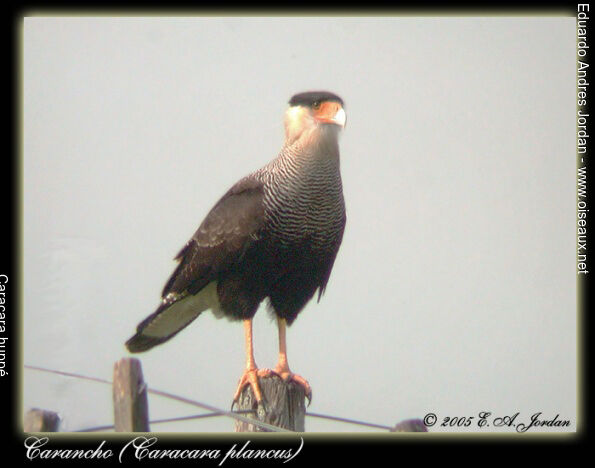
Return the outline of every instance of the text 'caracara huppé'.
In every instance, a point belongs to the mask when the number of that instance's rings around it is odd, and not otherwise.
[[[340,171],[338,136],[346,121],[342,99],[333,93],[321,91],[300,93],[291,98],[285,117],[285,142],[278,156],[267,165],[240,180],[216,203],[192,237],[175,258],[179,264],[162,290],[162,300],[157,310],[138,325],[136,334],[125,343],[130,352],[143,352],[170,339],[193,321],[201,312],[210,309],[219,317],[244,321],[246,344],[247,364],[234,398],[234,402],[245,385],[250,384],[258,401],[263,400],[257,377],[274,372],[283,378],[303,385],[309,399],[312,393],[306,380],[290,371],[287,360],[285,331],[318,290],[318,300],[325,289],[342,240],[346,218]],[[268,298],[269,309],[277,318],[279,334],[279,361],[273,370],[257,368],[254,358],[252,340],[252,320],[261,302]]]

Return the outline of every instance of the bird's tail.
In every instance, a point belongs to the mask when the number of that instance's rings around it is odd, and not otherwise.
[[[127,349],[133,353],[143,352],[169,340],[192,322],[204,311],[210,308],[217,308],[216,283],[212,282],[195,295],[186,292],[181,294],[171,293],[166,296],[155,312],[138,324],[136,334],[126,342]]]

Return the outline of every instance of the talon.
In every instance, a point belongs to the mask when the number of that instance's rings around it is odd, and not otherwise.
[[[307,380],[301,376],[297,374],[292,373],[287,365],[283,363],[278,364],[272,372],[280,377],[286,383],[291,381],[303,388],[305,395],[308,400],[308,406],[310,405],[312,398],[312,391],[310,386]]]
[[[256,400],[259,404],[263,402],[263,398],[258,379],[270,376],[272,372],[271,370],[266,368],[262,369],[254,368],[250,368],[245,370],[238,383],[238,385],[233,399],[232,406],[237,403],[243,390],[246,385],[250,385],[253,391]]]

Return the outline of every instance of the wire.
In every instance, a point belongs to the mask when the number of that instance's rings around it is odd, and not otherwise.
[[[86,380],[94,381],[111,385],[114,383],[109,380],[96,377],[87,376],[79,374],[61,371],[56,370],[42,367],[29,365],[25,364],[24,367],[29,369],[34,370],[52,373],[65,376],[79,378]]]
[[[340,417],[316,413],[307,412],[305,416],[308,416],[325,419],[348,423],[357,425],[378,428],[388,430],[394,429],[393,427],[371,423]]]
[[[249,410],[243,411],[227,411],[219,409],[210,405],[166,392],[147,387],[147,392],[206,409],[210,411],[209,413],[150,421],[150,424],[173,422],[186,420],[220,416],[225,416],[249,423],[274,432],[293,432],[286,429],[243,416],[242,413],[249,413],[253,412]],[[394,427],[346,418],[318,413],[306,412],[306,416],[330,420],[362,426],[371,427],[390,431]],[[61,371],[30,365],[23,365],[28,369],[52,373],[60,375],[88,380],[111,385],[114,383],[110,380],[73,373]],[[92,432],[113,429],[114,425],[105,425],[79,430],[73,432]]]
[[[152,394],[161,396],[202,408],[219,414],[225,416],[245,422],[273,432],[294,432],[289,430],[273,425],[229,411],[224,410],[205,403],[200,402],[184,397],[172,394],[168,392],[147,387],[147,391]],[[114,382],[105,379],[87,376],[80,374],[72,373],[45,368],[37,366],[33,366],[25,364],[24,367],[29,369],[34,370],[52,373],[65,376],[78,378],[112,385]]]
[[[168,418],[156,420],[153,420],[149,422],[151,425],[156,424],[173,422],[189,420],[198,419],[221,416],[221,413],[217,412],[210,412],[201,414],[178,417]],[[107,430],[114,429],[115,425],[105,425],[101,426],[97,426],[89,428],[81,429],[72,432],[94,432]],[[253,413],[253,410],[241,410],[234,413],[240,414],[244,414]]]

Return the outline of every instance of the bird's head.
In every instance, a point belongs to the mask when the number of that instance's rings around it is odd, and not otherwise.
[[[346,116],[343,106],[343,100],[338,96],[332,93],[325,91],[311,91],[297,94],[292,97],[289,102],[289,107],[286,112],[285,119],[286,137],[288,141],[294,141],[317,130],[322,130],[336,135],[337,131],[343,128],[346,122]]]

